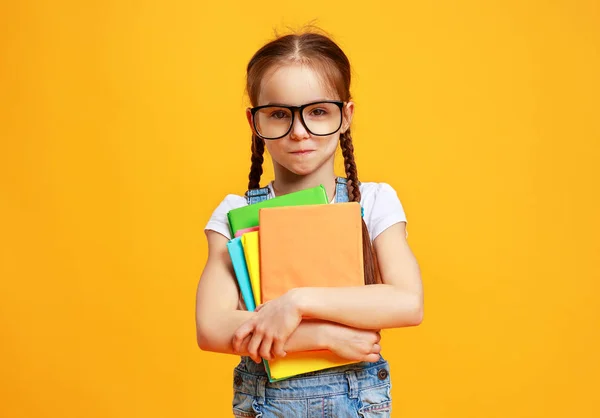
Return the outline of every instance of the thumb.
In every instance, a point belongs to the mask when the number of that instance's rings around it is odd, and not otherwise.
[[[367,355],[366,355],[364,359],[364,361],[373,363],[378,361],[380,360],[380,356],[379,354],[371,353]]]

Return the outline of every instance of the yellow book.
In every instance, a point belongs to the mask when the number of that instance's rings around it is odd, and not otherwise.
[[[289,353],[285,358],[277,359],[266,362],[269,368],[268,370],[269,380],[273,382],[286,379],[291,377],[310,372],[351,364],[357,362],[343,359],[332,352],[328,350],[319,350],[317,351],[308,351]]]
[[[244,256],[246,260],[248,273],[254,298],[255,305],[258,306],[261,304],[260,275],[260,263],[259,240],[258,231],[243,233],[240,238],[243,248]],[[273,382],[282,379],[275,379],[271,374],[269,363],[263,359],[263,362],[270,381]],[[292,376],[297,367],[292,369],[289,375],[285,375],[288,377]],[[294,367],[292,362],[291,365]]]
[[[259,238],[258,231],[254,231],[243,234],[241,237],[244,253],[252,290],[256,306],[260,306],[261,302],[260,269]]]

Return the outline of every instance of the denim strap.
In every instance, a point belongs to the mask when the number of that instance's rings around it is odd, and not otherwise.
[[[249,189],[245,194],[246,199],[248,204],[252,204],[257,203],[270,199],[269,186],[264,187],[255,189]],[[349,201],[348,193],[346,183],[347,185],[347,179],[342,177],[336,177],[336,192],[335,203],[344,203]]]
[[[266,187],[255,189],[251,189],[246,191],[245,195],[248,205],[261,202],[269,199],[269,190],[268,186],[264,186]]]
[[[343,203],[348,202],[349,198],[346,183],[347,185],[347,178],[337,177],[336,180],[336,193],[335,202],[338,203]]]

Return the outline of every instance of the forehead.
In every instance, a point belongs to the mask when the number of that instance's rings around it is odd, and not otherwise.
[[[337,99],[337,95],[328,84],[325,78],[306,64],[295,63],[276,67],[266,73],[261,83],[257,106],[273,103],[291,105],[299,105],[315,101]]]

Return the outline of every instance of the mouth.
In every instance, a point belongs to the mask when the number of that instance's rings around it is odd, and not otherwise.
[[[307,155],[315,151],[313,150],[300,150],[296,151],[292,151],[291,154],[298,155]]]

